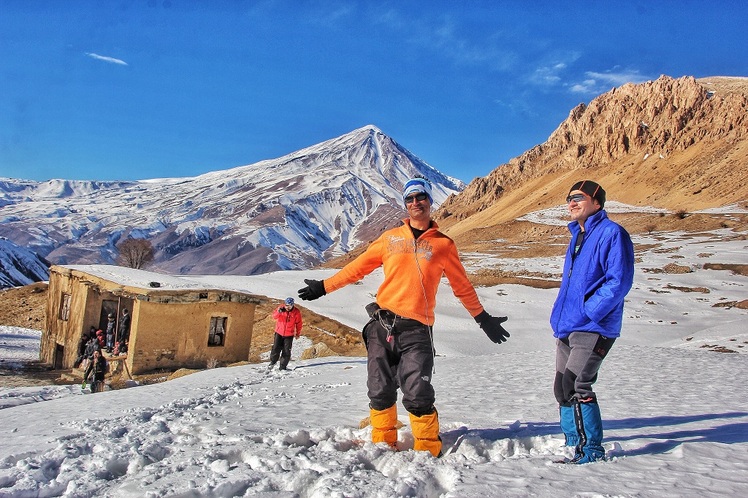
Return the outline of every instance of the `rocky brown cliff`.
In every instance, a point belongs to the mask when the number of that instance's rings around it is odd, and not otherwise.
[[[674,78],[663,76],[656,80],[640,84],[626,84],[572,109],[568,117],[546,141],[497,168],[486,177],[474,179],[461,194],[451,196],[440,208],[435,217],[443,228],[462,224],[452,230],[458,233],[478,226],[485,227],[513,219],[527,211],[561,204],[569,186],[579,179],[594,179],[605,187],[610,199],[634,205],[643,205],[688,211],[731,204],[748,199],[748,78],[713,77],[697,80],[692,77]]]

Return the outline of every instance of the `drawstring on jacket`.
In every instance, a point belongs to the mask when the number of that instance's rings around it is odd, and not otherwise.
[[[414,257],[419,275],[419,280],[424,298],[425,308],[424,306],[425,311],[424,316],[428,319],[429,314],[428,311],[428,297],[423,282],[423,273],[420,267],[420,263],[418,259],[418,254],[417,249],[418,243],[414,233]],[[427,324],[430,341],[432,356],[432,372],[434,375],[436,371],[435,367],[436,363],[435,358],[435,349],[433,333],[433,326]]]

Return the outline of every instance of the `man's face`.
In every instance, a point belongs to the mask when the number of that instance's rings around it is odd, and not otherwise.
[[[411,220],[422,221],[428,221],[430,218],[430,212],[431,204],[428,197],[425,193],[414,193],[405,198],[405,203],[406,209]]]
[[[600,208],[598,201],[579,190],[575,190],[569,193],[569,200],[567,203],[567,207],[572,221],[577,221],[580,225],[585,223],[586,219],[598,211]]]

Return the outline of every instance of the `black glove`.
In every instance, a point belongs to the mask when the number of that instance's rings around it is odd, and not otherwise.
[[[282,313],[287,311],[284,305],[283,305],[279,307],[277,311],[280,313]]]
[[[510,335],[501,325],[501,324],[507,320],[507,317],[493,317],[484,310],[480,314],[475,317],[475,320],[491,341],[498,344],[505,342]]]
[[[304,282],[308,286],[298,290],[298,296],[303,300],[313,300],[317,299],[322,296],[326,295],[326,291],[324,287],[324,282],[320,280],[305,279]]]

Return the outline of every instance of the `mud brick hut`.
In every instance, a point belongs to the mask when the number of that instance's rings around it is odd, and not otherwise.
[[[87,265],[83,266],[52,266],[50,270],[48,299],[46,311],[46,325],[41,338],[40,360],[59,369],[71,369],[77,357],[79,340],[92,326],[105,331],[108,313],[114,313],[119,323],[124,307],[129,311],[131,318],[128,353],[120,359],[132,375],[164,369],[199,368],[248,360],[256,305],[260,302],[257,297],[237,291],[208,288],[186,276],[174,276],[110,265]]]

